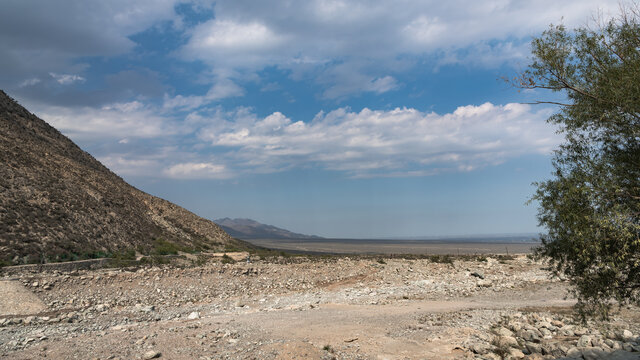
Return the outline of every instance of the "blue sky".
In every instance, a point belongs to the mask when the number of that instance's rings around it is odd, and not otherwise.
[[[0,87],[135,186],[183,206],[206,218],[247,217],[295,231],[333,237],[380,237],[536,232],[535,205],[524,205],[535,189],[530,183],[550,177],[550,154],[562,139],[545,120],[556,108],[523,104],[553,95],[533,91],[519,92],[500,79],[512,76],[529,64],[529,42],[552,23],[563,23],[570,28],[586,25],[597,11],[606,16],[617,13],[618,1],[335,1],[331,0],[287,1],[60,1],[10,0],[0,3]]]

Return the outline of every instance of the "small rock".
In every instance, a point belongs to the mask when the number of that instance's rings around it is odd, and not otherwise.
[[[585,328],[580,326],[576,326],[578,327],[574,327],[573,331],[576,336],[581,336],[589,333],[588,329]]]
[[[635,338],[632,332],[628,330],[624,329],[620,335],[620,337],[623,341],[628,342],[635,340]]]
[[[492,346],[489,345],[484,343],[477,343],[469,345],[469,349],[476,354],[483,355],[488,353],[492,350]]]
[[[525,355],[521,350],[514,348],[512,348],[509,350],[509,354],[511,358],[516,359],[521,359],[525,357]]]
[[[479,272],[473,272],[469,275],[482,279],[484,279],[485,278],[483,273]]]
[[[588,347],[592,345],[592,339],[590,336],[586,335],[582,335],[578,340],[576,346],[580,348],[581,347]]]
[[[549,339],[553,338],[553,335],[551,331],[546,328],[540,328],[539,330],[543,336],[544,339]]]
[[[198,319],[200,318],[200,314],[199,313],[194,311],[195,312],[190,313],[187,318],[189,320],[193,320]]]
[[[542,346],[539,344],[531,342],[527,342],[525,345],[525,346],[530,353],[533,354],[541,354],[542,352]]]
[[[161,353],[157,351],[151,350],[149,351],[148,351],[143,355],[143,359],[146,360],[157,358],[161,357]]]
[[[589,347],[581,350],[582,354],[582,355],[585,360],[594,360],[601,359],[605,357],[607,353],[602,349],[598,347]]]
[[[521,330],[518,334],[518,336],[529,342],[538,342],[540,341],[540,337],[536,334],[536,332],[530,329],[526,329],[528,330]]]
[[[519,347],[519,345],[517,341],[514,337],[510,336],[501,336],[497,341],[498,346],[501,347],[512,348]]]
[[[573,332],[574,326],[572,325],[563,325],[559,330],[559,334],[565,336],[573,336],[575,335],[574,330]]]
[[[495,330],[495,333],[500,336],[509,336],[513,337],[514,336],[513,332],[504,327],[500,327]]]

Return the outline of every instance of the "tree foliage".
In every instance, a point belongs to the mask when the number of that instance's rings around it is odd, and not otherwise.
[[[549,258],[556,272],[565,276],[573,283],[578,300],[578,308],[583,315],[598,315],[607,317],[612,304],[640,303],[640,19],[638,6],[622,7],[619,17],[606,21],[598,20],[596,28],[584,27],[569,31],[563,26],[552,26],[532,42],[533,63],[515,80],[518,87],[534,89],[547,89],[560,93],[565,100],[556,102],[540,101],[559,105],[559,111],[547,120],[557,125],[565,140],[553,156],[554,178],[539,184],[533,199],[539,202],[538,220],[548,231],[537,250],[538,254]]]

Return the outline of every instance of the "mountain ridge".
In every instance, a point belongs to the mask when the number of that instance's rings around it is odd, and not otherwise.
[[[232,219],[227,217],[214,220],[220,227],[233,237],[241,239],[256,239],[260,238],[283,239],[321,239],[322,237],[297,233],[271,225],[263,224],[254,220],[246,218],[238,218]]]
[[[198,216],[179,206],[146,193],[127,183],[53,127],[24,108],[0,89],[0,182],[0,263],[14,264],[49,261],[58,261],[82,254],[90,256],[133,248],[149,252],[157,241],[167,241],[181,248],[202,249],[220,249],[233,240],[215,223]]]

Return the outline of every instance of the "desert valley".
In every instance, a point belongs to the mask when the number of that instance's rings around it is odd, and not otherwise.
[[[68,359],[91,360],[300,360],[455,360],[640,360],[640,2],[612,0],[514,1],[247,0],[3,0],[0,7],[0,360]]]

